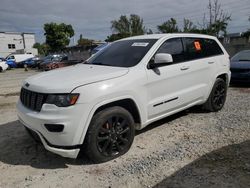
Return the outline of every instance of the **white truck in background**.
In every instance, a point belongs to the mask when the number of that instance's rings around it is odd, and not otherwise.
[[[26,60],[30,58],[33,58],[34,56],[34,55],[30,53],[25,53],[27,54],[11,54],[5,58],[7,59],[5,60],[12,60],[16,62],[16,64],[17,64]]]

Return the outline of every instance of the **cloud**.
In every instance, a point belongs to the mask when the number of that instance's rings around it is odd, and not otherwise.
[[[104,40],[106,36],[111,34],[110,23],[112,20],[117,19],[120,15],[139,14],[144,20],[146,27],[156,30],[156,26],[170,18],[173,17],[181,24],[184,17],[189,18],[196,23],[202,21],[203,16],[207,9],[208,0],[180,0],[176,1],[168,0],[125,0],[108,0],[104,1],[100,0],[49,0],[23,0],[19,1],[13,0],[1,0],[0,15],[0,25],[1,31],[35,32],[39,42],[43,40],[43,24],[49,22],[64,22],[72,25],[75,30],[77,38],[82,33],[84,37]],[[240,0],[236,1],[232,0],[220,0],[223,9],[227,12],[232,14],[232,20],[229,25],[229,32],[238,32],[243,31],[250,27],[248,20],[247,21],[250,11],[249,0]]]

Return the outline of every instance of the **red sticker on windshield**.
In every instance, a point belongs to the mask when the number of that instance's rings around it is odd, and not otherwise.
[[[199,41],[195,41],[194,44],[196,50],[199,51],[201,50],[201,46]]]

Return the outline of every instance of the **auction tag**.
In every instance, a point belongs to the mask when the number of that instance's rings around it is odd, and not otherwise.
[[[199,41],[196,41],[194,42],[195,48],[198,52],[199,51],[201,50],[201,46]]]
[[[139,47],[145,47],[150,43],[137,42],[139,43],[133,43],[132,46]]]

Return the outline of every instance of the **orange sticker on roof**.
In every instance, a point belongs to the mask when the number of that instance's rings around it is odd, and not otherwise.
[[[194,44],[196,50],[199,51],[201,50],[201,46],[199,41],[195,41]]]

